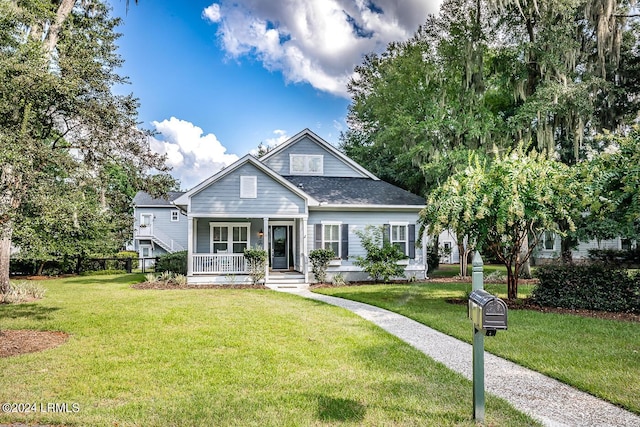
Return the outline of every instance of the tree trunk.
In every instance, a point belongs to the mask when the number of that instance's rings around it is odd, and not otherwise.
[[[531,278],[530,261],[530,257],[528,257],[529,249],[529,241],[528,236],[525,236],[520,249],[519,258],[518,262],[520,263],[520,260],[526,257],[525,263],[521,263],[521,267],[519,271],[519,277],[527,279]]]
[[[42,275],[46,261],[41,261],[39,264],[36,274],[38,276],[42,276]]]
[[[44,41],[50,59],[57,44],[58,40],[59,32],[64,22],[72,11],[75,4],[75,0],[61,0],[60,4],[56,13],[55,21],[51,25]]]
[[[12,221],[7,221],[0,224],[0,293],[8,293],[10,285],[9,279],[11,246],[12,230]]]
[[[459,241],[457,245],[459,254],[459,269],[460,277],[466,277],[468,272],[468,252],[463,238],[462,242]]]
[[[513,267],[507,264],[507,277],[508,299],[513,300],[517,299],[518,280],[517,273],[517,269],[514,273]]]

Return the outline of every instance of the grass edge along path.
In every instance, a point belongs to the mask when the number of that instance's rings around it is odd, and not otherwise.
[[[566,314],[544,313],[526,310],[509,310],[509,329],[485,340],[485,350],[494,354],[558,380],[640,415],[640,327],[638,323],[589,318]],[[446,299],[463,297],[470,288],[469,283],[427,283],[429,284],[356,286],[314,289],[319,293],[357,301],[380,307],[403,315],[460,340],[471,343],[471,334],[465,306],[446,303]],[[506,298],[506,285],[484,285],[490,292]],[[531,291],[531,287],[523,286],[521,290],[523,296]]]
[[[71,334],[69,341],[60,347],[37,353],[0,359],[0,402],[69,404],[70,412],[0,413],[0,422],[103,426],[296,425],[332,425],[338,423],[361,425],[474,425],[471,415],[471,382],[449,370],[393,336],[346,310],[290,295],[262,290],[134,290],[129,285],[142,279],[135,275],[59,279],[42,282],[48,291],[44,299],[26,305],[0,305],[0,329],[60,330]],[[534,421],[502,400],[489,395],[487,402],[487,425],[537,425]]]

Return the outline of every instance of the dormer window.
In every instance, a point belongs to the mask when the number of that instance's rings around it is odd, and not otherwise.
[[[323,175],[323,155],[312,155],[294,154],[290,154],[290,175]]]

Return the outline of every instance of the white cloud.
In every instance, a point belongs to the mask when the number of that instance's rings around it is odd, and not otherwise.
[[[219,5],[214,3],[203,10],[202,16],[212,22],[215,23],[219,22],[220,18],[221,18]]]
[[[183,189],[191,188],[216,173],[224,167],[238,160],[238,156],[226,153],[226,149],[213,133],[204,135],[202,129],[187,121],[171,117],[160,122],[154,121],[152,123],[159,135],[150,139],[151,149],[156,152],[167,155],[167,165],[173,168],[171,174],[180,181]]]
[[[285,130],[277,129],[273,131],[274,137],[268,138],[260,143],[268,149],[272,149],[276,147],[290,138]],[[257,157],[258,152],[257,148],[250,150],[250,154]]]
[[[266,2],[262,0],[221,0],[204,9],[203,18],[218,25],[218,34],[224,49],[230,57],[237,58],[247,55],[255,56],[269,71],[281,71],[288,82],[305,82],[320,90],[347,97],[346,86],[355,66],[361,63],[364,54],[374,51],[379,52],[385,49],[389,42],[409,39],[430,13],[437,13],[440,1],[410,0],[399,1],[395,0],[286,0]]]

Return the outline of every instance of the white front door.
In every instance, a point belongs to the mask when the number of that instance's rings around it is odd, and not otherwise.
[[[153,235],[153,214],[141,214],[140,217],[139,235],[145,236],[149,236]]]

